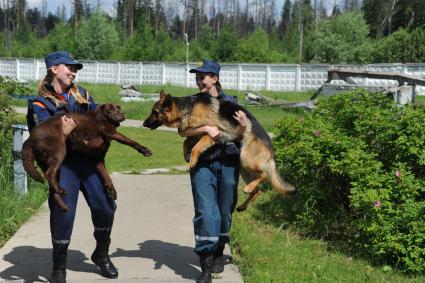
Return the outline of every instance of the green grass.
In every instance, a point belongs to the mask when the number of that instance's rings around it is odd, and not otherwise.
[[[232,230],[232,253],[246,283],[281,282],[295,283],[300,282],[306,283],[311,282],[333,282],[337,283],[344,282],[350,283],[379,282],[425,282],[425,276],[413,277],[405,276],[386,267],[373,265],[364,259],[358,259],[350,255],[336,251],[324,241],[302,238],[289,229],[285,229],[266,224],[253,215],[259,211],[255,211],[255,204],[243,213],[235,213]],[[271,198],[277,197],[274,192],[266,191],[257,199],[257,203],[266,203]],[[247,195],[239,194],[240,202],[245,199]]]
[[[180,165],[185,166],[185,162],[183,158],[182,148],[183,138],[179,136],[176,132],[143,129],[139,128],[129,128],[121,127],[117,129],[121,133],[147,147],[152,150],[153,155],[149,157],[145,157],[130,147],[114,142],[113,141],[106,157],[106,166],[109,172],[125,172],[138,173],[144,169],[155,168],[171,168]]]
[[[47,186],[30,181],[28,186],[29,190],[28,194],[24,196],[20,196],[15,193],[13,189],[13,181],[11,175],[4,178],[3,171],[4,167],[0,164],[0,173],[2,177],[0,181],[0,247],[2,247],[7,241],[32,214],[34,214],[41,205],[47,198]]]

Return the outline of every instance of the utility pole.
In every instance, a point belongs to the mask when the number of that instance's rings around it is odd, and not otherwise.
[[[303,42],[303,18],[302,20],[303,15],[302,11],[303,7],[299,0],[298,4],[299,2],[299,31],[300,35],[299,42],[299,64],[303,63],[302,62],[302,58]]]
[[[188,34],[186,33],[184,33],[184,40],[186,44],[186,64],[190,63],[189,62],[189,43]]]

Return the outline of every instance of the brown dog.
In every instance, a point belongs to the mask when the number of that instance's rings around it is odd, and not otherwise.
[[[114,140],[132,147],[145,156],[149,156],[152,154],[149,149],[117,132],[116,129],[125,118],[123,113],[118,105],[110,104],[104,104],[96,107],[95,111],[91,111],[84,113],[67,113],[66,116],[74,120],[76,127],[66,139],[63,133],[61,118],[64,114],[55,115],[43,122],[33,129],[28,139],[24,142],[22,150],[22,158],[24,169],[35,181],[44,182],[43,178],[34,166],[34,160],[40,166],[49,184],[50,193],[52,193],[56,202],[62,210],[67,211],[68,208],[59,195],[66,193],[64,189],[59,186],[59,178],[58,171],[67,153],[67,148],[77,152],[83,153],[93,157],[97,162],[97,169],[111,198],[116,199],[117,194],[110,177],[104,165],[104,158],[112,140]]]
[[[286,196],[296,192],[295,187],[282,179],[276,169],[271,141],[269,136],[252,114],[240,105],[227,101],[221,102],[217,99],[208,95],[200,94],[190,97],[174,97],[161,91],[160,96],[160,100],[154,104],[150,116],[145,119],[144,126],[153,129],[155,129],[163,124],[169,127],[179,128],[182,130],[189,128],[194,128],[206,125],[218,127],[221,133],[218,140],[214,140],[208,135],[204,135],[200,137],[191,137],[184,142],[185,151],[189,144],[194,144],[189,163],[189,167],[193,168],[196,164],[200,155],[206,150],[217,142],[225,143],[232,141],[241,141],[241,147],[240,160],[241,168],[240,173],[246,184],[243,191],[250,194],[248,198],[237,210],[241,211],[245,210],[248,206],[261,192],[257,186],[264,181],[268,181],[279,194]],[[248,118],[248,125],[245,131],[241,130],[239,123],[233,118],[234,112],[242,110]]]

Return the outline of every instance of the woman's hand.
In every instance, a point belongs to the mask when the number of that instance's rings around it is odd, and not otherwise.
[[[244,111],[239,110],[238,112],[237,110],[233,116],[238,122],[240,126],[238,130],[238,136],[239,140],[242,140],[244,134],[248,125],[248,119]]]
[[[248,125],[248,119],[246,115],[242,110],[237,110],[233,116],[243,128],[246,128]]]
[[[220,135],[220,130],[215,126],[204,126],[205,128],[206,133],[211,137],[214,139],[217,139]]]
[[[72,118],[69,118],[65,115],[61,117],[62,127],[63,133],[65,136],[66,137],[73,131],[76,126],[76,125]]]

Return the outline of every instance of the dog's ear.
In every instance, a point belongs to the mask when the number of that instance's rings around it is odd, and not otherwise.
[[[97,105],[95,109],[96,117],[97,120],[103,120],[103,119],[105,115],[105,111],[108,104],[100,104],[102,105]]]
[[[166,94],[164,90],[162,89],[161,88],[160,95],[160,102],[162,103],[164,100],[166,96]]]
[[[172,105],[172,98],[170,94],[167,94],[163,100],[162,105],[163,108],[167,109],[171,107]]]

